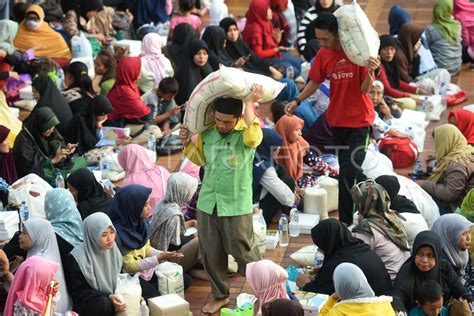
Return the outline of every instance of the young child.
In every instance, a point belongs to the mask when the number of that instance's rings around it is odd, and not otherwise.
[[[200,34],[201,23],[201,19],[197,16],[192,14],[193,9],[195,8],[195,4],[194,0],[179,0],[179,8],[181,15],[172,17],[170,24],[170,38],[174,29],[178,24],[183,23],[189,23],[193,27],[196,32],[196,34]]]
[[[161,80],[158,87],[146,94],[143,98],[145,103],[154,106],[155,110],[154,119],[155,123],[159,126],[163,133],[167,133],[178,124],[180,123],[182,107],[176,105],[175,97],[179,89],[179,85],[176,79],[171,77],[169,77]]]
[[[431,280],[422,282],[416,289],[415,292],[415,296],[416,302],[418,306],[409,311],[409,316],[448,316],[448,309],[443,306],[443,296],[442,289],[438,282]]]

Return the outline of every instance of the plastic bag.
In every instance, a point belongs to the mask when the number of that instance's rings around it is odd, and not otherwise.
[[[253,316],[254,314],[254,306],[252,305],[246,305],[246,306],[239,308],[233,309],[225,308],[221,309],[220,315],[223,316]]]
[[[310,245],[302,248],[290,255],[290,258],[294,260],[300,265],[304,267],[309,266],[314,264],[314,261],[316,253],[318,249],[316,245]]]
[[[182,266],[176,263],[170,262],[164,262],[155,267],[155,272],[158,279],[158,288],[161,295],[172,294],[176,294],[184,298],[184,291],[183,270]]]
[[[9,202],[16,201],[19,205],[23,201],[25,201],[28,207],[29,213],[29,218],[45,218],[44,205],[45,196],[47,192],[53,189],[51,185],[37,175],[32,173],[18,180],[11,185],[9,193]]]
[[[93,51],[91,44],[85,35],[84,32],[80,32],[79,34],[72,37],[71,40],[71,46],[72,58],[71,63],[76,61],[84,63],[87,67],[88,71],[88,76],[92,78],[95,76],[94,64]]]
[[[115,316],[141,316],[141,300],[142,290],[140,284],[139,277],[138,273],[133,276],[126,274],[117,274],[117,286],[115,292],[119,297],[127,306],[126,310],[121,312],[116,312]]]
[[[263,216],[263,212],[260,208],[258,212],[253,214],[253,223],[254,237],[254,241],[259,250],[261,256],[265,255],[266,245],[266,229],[267,231],[266,223]]]

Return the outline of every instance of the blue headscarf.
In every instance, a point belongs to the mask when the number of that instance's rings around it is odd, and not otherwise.
[[[406,10],[399,5],[394,5],[390,10],[388,18],[388,20],[390,27],[390,35],[397,35],[400,27],[405,24],[410,22],[411,20],[411,14]]]
[[[55,233],[71,245],[76,246],[83,242],[83,223],[74,198],[68,190],[60,188],[56,188],[47,192],[45,198],[45,204],[44,208],[46,217],[53,227]]]
[[[149,239],[149,223],[147,219],[141,219],[140,216],[148,198],[151,193],[152,189],[139,185],[132,184],[124,187],[119,190],[113,200],[108,214],[116,229],[122,246],[129,250],[141,249],[146,244]]]
[[[165,23],[170,19],[165,10],[166,4],[166,0],[140,0],[136,2],[134,17],[134,23],[137,28],[148,23],[152,22],[156,24],[161,23]]]

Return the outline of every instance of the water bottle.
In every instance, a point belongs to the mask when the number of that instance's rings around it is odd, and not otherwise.
[[[415,135],[414,131],[412,127],[408,127],[407,133],[410,139],[413,140],[414,140],[415,136]]]
[[[317,266],[321,266],[323,263],[324,259],[324,255],[318,250],[317,249],[314,260],[314,265]]]
[[[29,212],[28,207],[26,203],[26,201],[22,201],[20,209],[20,219],[21,223],[24,223],[27,219],[28,221],[29,216]]]
[[[292,67],[291,65],[286,68],[286,74],[288,79],[294,79],[295,74],[293,66]]]
[[[443,81],[441,84],[439,93],[441,97],[442,103],[444,107],[447,107],[447,90],[448,88],[446,82]]]
[[[57,171],[56,173],[55,184],[56,188],[65,188],[65,181],[61,173],[62,172]]]
[[[418,175],[423,173],[422,164],[421,166],[421,161],[417,159],[415,163],[414,170],[414,174]]]
[[[107,179],[108,177],[108,163],[105,158],[107,156],[104,154],[102,154],[100,160],[100,167],[101,175],[102,179]]]
[[[281,218],[280,219],[278,228],[279,232],[280,239],[279,244],[280,242],[280,246],[284,247],[288,246],[289,242],[289,229],[288,220],[285,214],[281,214]]]
[[[148,149],[155,152],[156,150],[156,141],[155,134],[152,132],[150,132],[148,136]]]
[[[299,237],[300,233],[299,222],[299,213],[296,204],[294,204],[290,212],[289,235],[290,234],[291,237]]]

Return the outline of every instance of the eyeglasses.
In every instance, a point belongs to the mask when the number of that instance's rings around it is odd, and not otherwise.
[[[418,252],[414,255],[417,257],[421,259],[425,259],[425,258],[429,260],[435,260],[436,258],[435,254],[434,253],[430,253],[426,255]]]

